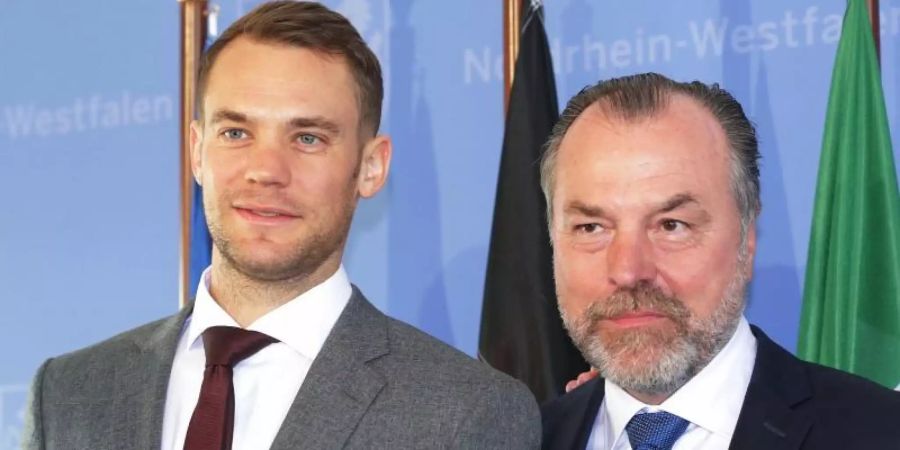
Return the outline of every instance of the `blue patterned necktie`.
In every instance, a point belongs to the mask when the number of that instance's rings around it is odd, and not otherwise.
[[[633,450],[670,450],[677,440],[685,431],[690,422],[678,416],[667,412],[657,412],[653,413],[641,413],[634,415],[626,426],[626,431]]]

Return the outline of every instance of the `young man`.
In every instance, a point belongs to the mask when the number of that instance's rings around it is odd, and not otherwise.
[[[461,448],[537,448],[540,437],[539,412],[526,387],[428,336],[377,311],[350,282],[340,262],[357,200],[375,195],[386,182],[391,154],[390,138],[378,135],[383,89],[379,62],[346,19],[314,2],[276,2],[264,4],[233,24],[206,52],[199,74],[200,119],[191,125],[193,173],[204,190],[204,205],[214,243],[212,266],[204,273],[195,302],[174,316],[144,326],[94,346],[45,362],[35,379],[24,447],[30,449],[126,449]]]

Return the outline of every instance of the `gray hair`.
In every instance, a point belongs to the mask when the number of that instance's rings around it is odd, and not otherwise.
[[[548,223],[552,223],[552,197],[555,180],[555,167],[561,142],[571,126],[584,110],[595,104],[601,106],[605,112],[627,122],[653,117],[666,109],[673,94],[681,94],[696,101],[714,116],[725,132],[731,151],[731,179],[732,189],[741,217],[742,236],[745,237],[750,225],[756,220],[760,210],[759,152],[755,128],[746,116],[741,106],[733,96],[717,84],[708,85],[698,81],[687,83],[674,81],[658,73],[644,73],[605,80],[585,88],[569,101],[559,120],[553,128],[545,147],[540,166],[541,182],[547,205]]]

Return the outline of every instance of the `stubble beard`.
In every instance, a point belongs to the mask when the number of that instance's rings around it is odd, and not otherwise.
[[[629,392],[634,392],[649,396],[670,396],[703,369],[725,345],[734,333],[744,309],[747,280],[743,271],[745,256],[741,254],[735,275],[727,287],[719,305],[708,318],[699,318],[692,314],[680,299],[667,296],[657,287],[649,283],[641,283],[631,289],[616,291],[609,298],[594,302],[578,317],[572,317],[560,306],[563,321],[573,341],[587,361],[604,377]],[[663,325],[613,331],[601,329],[599,321],[637,310],[657,312],[667,317],[669,323]]]
[[[329,223],[322,223],[317,227],[312,223],[307,223],[307,233],[283,248],[277,258],[262,260],[251,257],[252,249],[242,248],[234,242],[215,214],[207,215],[207,222],[213,243],[227,265],[247,279],[266,283],[295,281],[305,279],[316,273],[335,253],[340,254],[347,238],[352,220],[355,202],[352,198],[341,199],[341,205],[336,211],[337,217]],[[207,206],[207,211],[212,210]]]

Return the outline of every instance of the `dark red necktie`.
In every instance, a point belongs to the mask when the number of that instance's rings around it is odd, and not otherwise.
[[[198,401],[190,421],[184,445],[184,450],[231,450],[232,440],[234,417],[234,391],[232,373],[234,365],[277,340],[265,334],[240,328],[224,326],[214,326],[204,331],[203,338],[206,357],[206,367]]]

